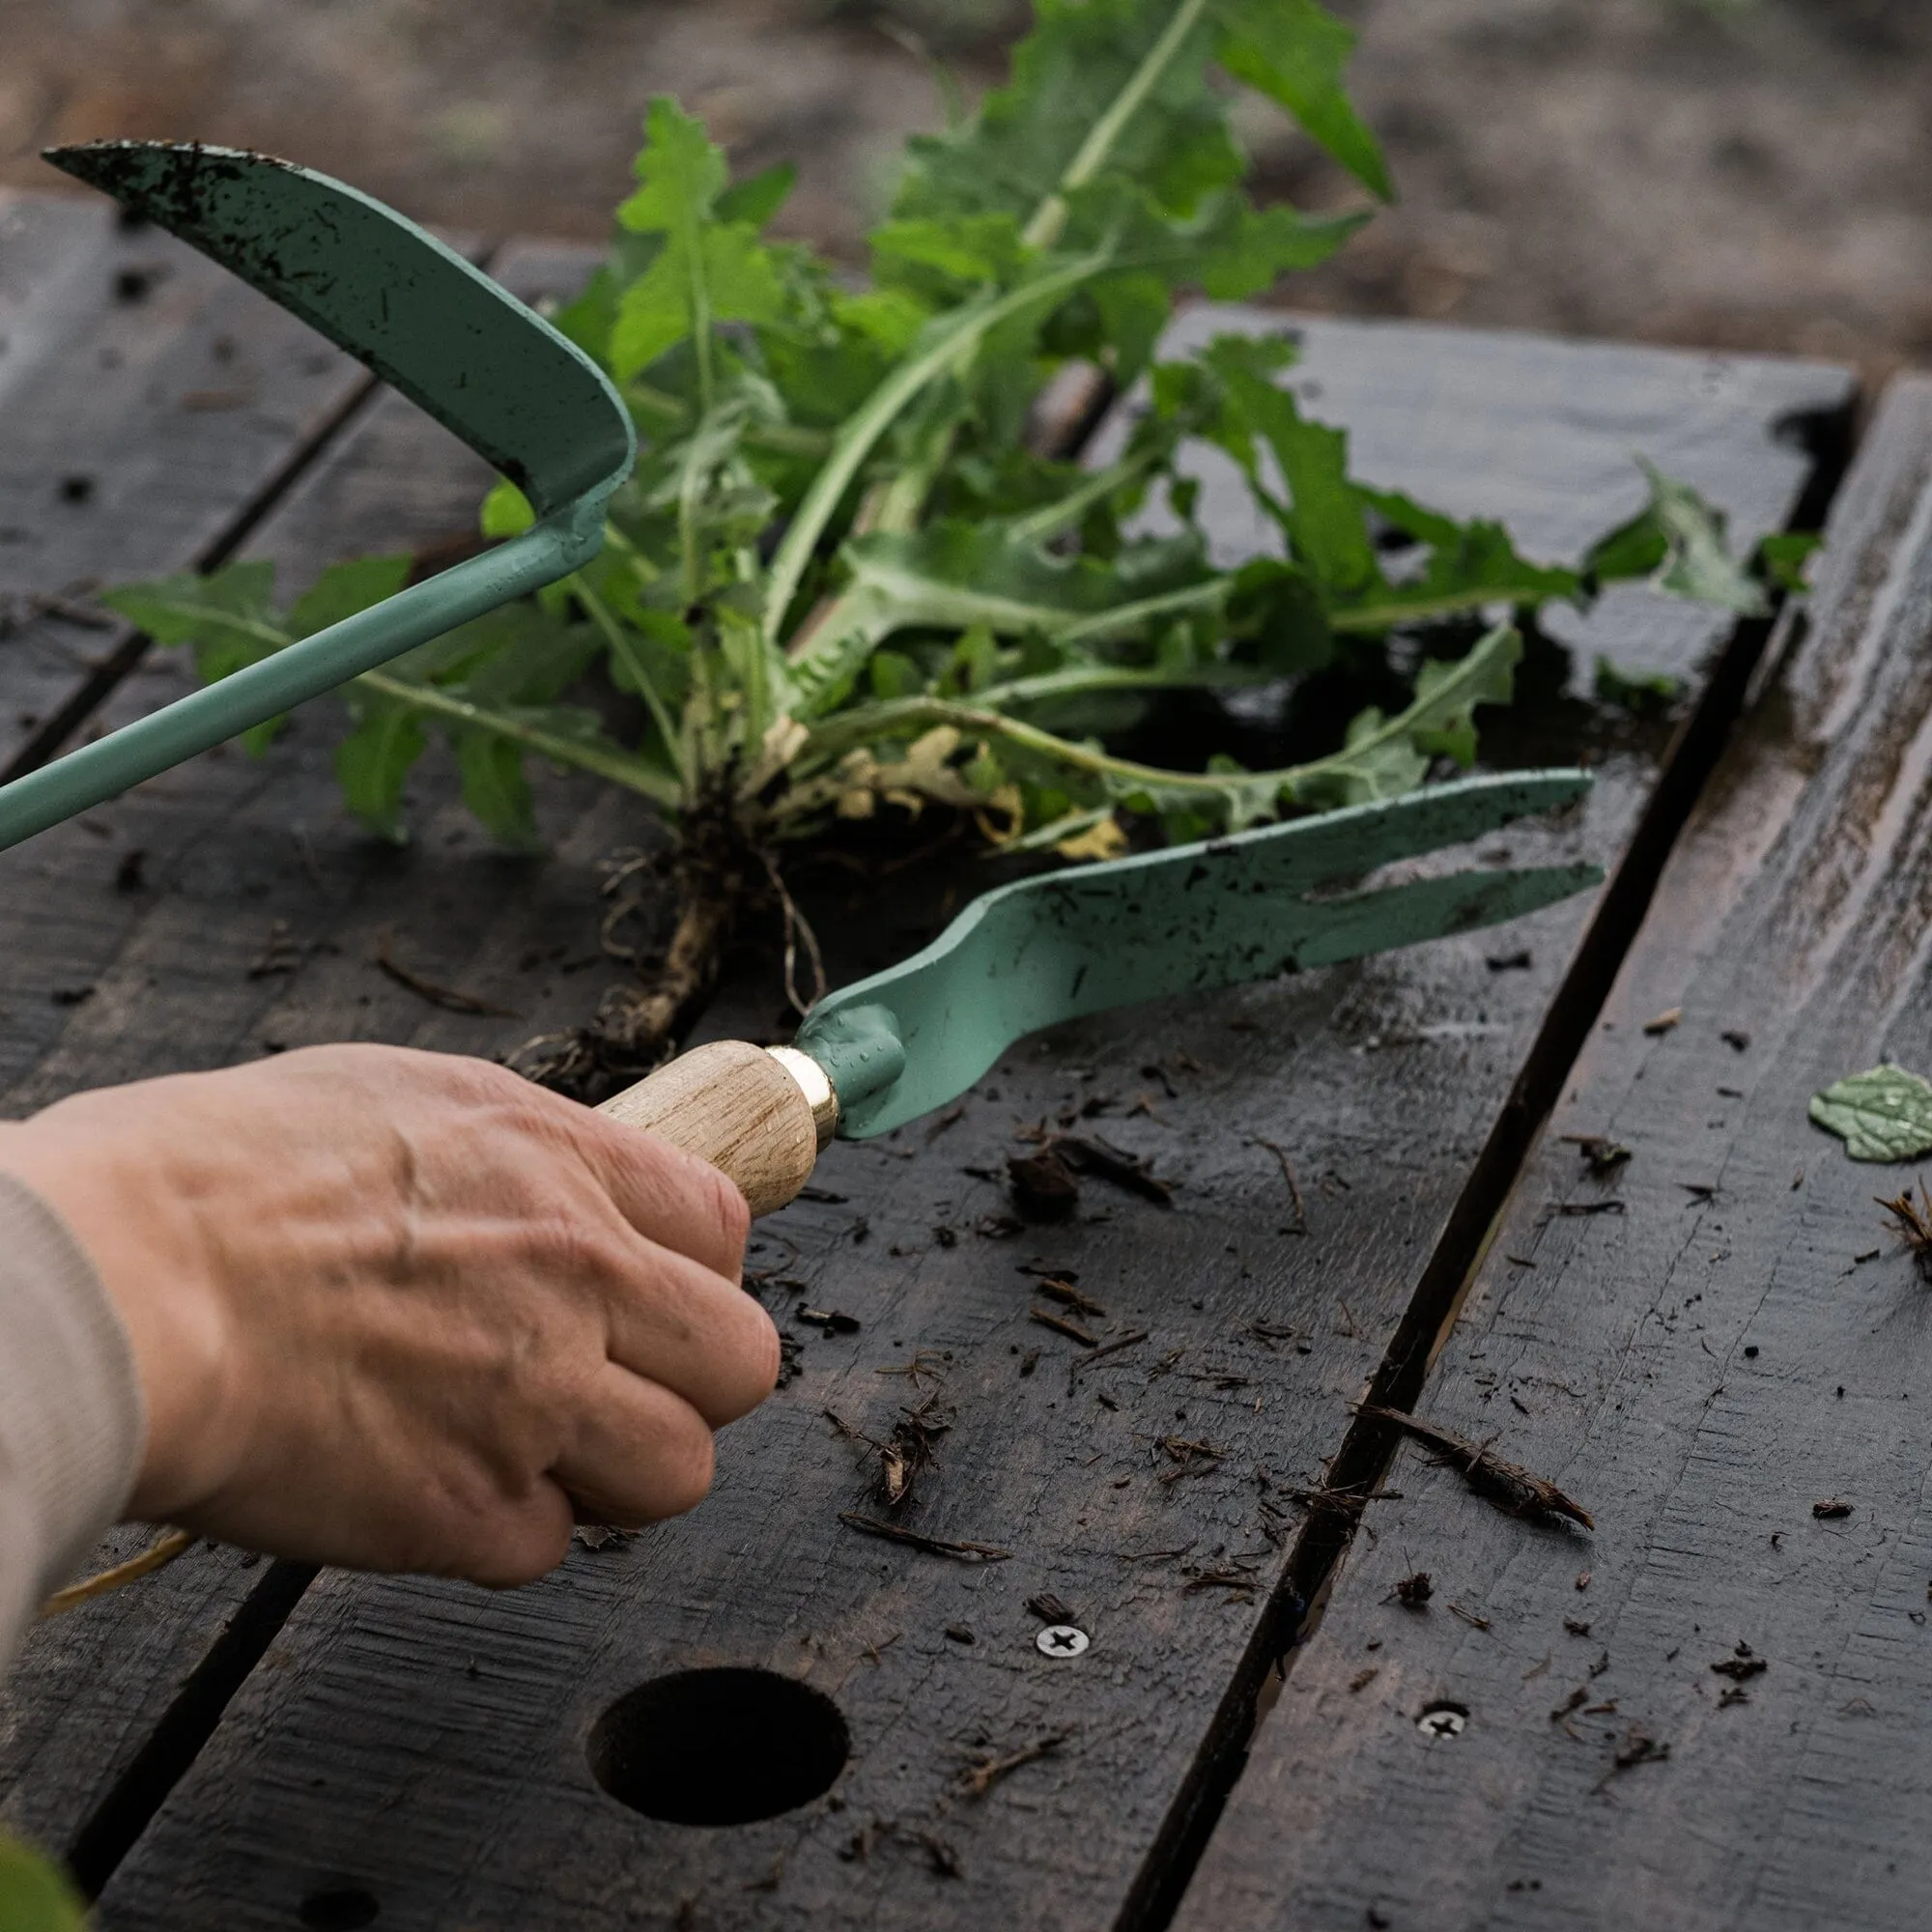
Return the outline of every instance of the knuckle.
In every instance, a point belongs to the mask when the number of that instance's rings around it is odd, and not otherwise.
[[[526,1219],[525,1236],[527,1259],[534,1271],[551,1281],[576,1284],[605,1280],[622,1269],[622,1260],[616,1255],[608,1231],[588,1223],[582,1216],[556,1207],[546,1206],[533,1210]]]
[[[560,1509],[527,1524],[520,1524],[479,1556],[478,1564],[469,1573],[472,1580],[491,1588],[515,1588],[537,1580],[557,1567],[569,1551],[572,1528],[567,1510]]]

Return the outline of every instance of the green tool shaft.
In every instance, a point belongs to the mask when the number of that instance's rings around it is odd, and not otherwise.
[[[0,788],[0,851],[16,843],[447,632],[578,568],[597,553],[602,541],[602,514],[586,517],[575,506],[505,544],[355,615]]]

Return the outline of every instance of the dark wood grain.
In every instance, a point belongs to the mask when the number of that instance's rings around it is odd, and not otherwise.
[[[801,1375],[724,1440],[718,1492],[695,1517],[569,1562],[545,1583],[502,1597],[438,1581],[322,1578],[102,1898],[105,1924],[285,1926],[308,1900],[372,1900],[384,1926],[781,1923],[1098,1925],[1146,1901],[1181,1833],[1197,1780],[1237,1736],[1290,1606],[1276,1594],[1302,1488],[1317,1485],[1491,1139],[1591,917],[1579,900],[1510,931],[1068,1029],[1014,1053],[954,1114],[828,1153],[814,1199],[763,1225],[753,1263],[798,1347]],[[1537,542],[1573,551],[1618,514],[1632,425],[1666,427],[1747,532],[1783,521],[1809,467],[1773,429],[1791,411],[1843,404],[1837,371],[1749,364],[1749,405],[1701,408],[1697,360],[1569,347],[1567,401],[1497,439],[1482,414],[1517,394],[1521,346],[1495,340],[1434,401],[1415,380],[1432,336],[1334,327],[1310,354],[1385,447],[1431,451],[1431,494],[1458,508],[1517,459]],[[851,1731],[853,1758],[830,1794],[768,1821],[710,1831],[640,1818],[600,1791],[585,1756],[593,1726],[619,1695],[664,1673],[711,1663],[759,1667],[829,1694]],[[1066,1114],[1149,1158],[1177,1187],[1171,1210],[1089,1180],[1072,1223],[1007,1232],[1003,1165],[1019,1126]],[[840,976],[892,957],[926,934],[945,895],[860,879],[811,895]],[[1525,862],[1623,852],[1656,774],[1650,752],[1617,750],[1584,811],[1484,844]],[[1709,611],[1659,611],[1634,627],[1628,604],[1595,620],[1584,647],[1696,666],[1726,635]],[[875,1493],[876,1460],[849,1431],[880,1437],[928,1394],[950,1428],[896,1515]],[[769,977],[723,999],[702,1033],[769,1031],[777,988]],[[1094,1637],[1084,1658],[1056,1662],[1034,1647],[1048,1592]],[[1002,1553],[975,1563],[863,1534],[854,1515]],[[1098,1315],[1044,1303],[1021,1264],[1072,1271]],[[786,1738],[753,1712],[731,1735],[746,1758],[777,1752]],[[858,1332],[823,1335],[797,1315],[798,1303],[856,1318]],[[1031,1319],[1036,1305],[1086,1324],[1096,1350]],[[965,1782],[978,1766],[1026,1757],[980,1797]],[[1287,1151],[1308,1209],[1304,1236],[1276,1153]],[[1492,970],[1488,957],[1529,949],[1528,967]]]
[[[17,1117],[81,1087],[222,1065],[315,1040],[368,1038],[491,1055],[580,1010],[600,971],[596,862],[613,846],[651,836],[652,827],[619,799],[540,777],[540,812],[555,848],[544,861],[499,855],[459,810],[447,759],[432,754],[411,791],[416,841],[400,851],[369,838],[340,810],[331,761],[341,713],[326,700],[302,712],[261,762],[231,749],[196,760],[0,858],[0,1106]],[[0,1697],[0,1818],[59,1850],[84,1839],[89,1877],[164,1768],[147,1762],[130,1795],[122,1786],[169,1719],[191,1740],[285,1614],[302,1579],[257,1566],[236,1551],[199,1548],[158,1577],[40,1628]],[[384,396],[308,473],[247,548],[276,561],[290,589],[341,554],[438,540],[469,527],[488,471],[445,433],[398,399]],[[584,250],[511,248],[497,270],[523,294],[568,291],[584,273]],[[420,976],[480,994],[520,1017],[468,1016],[436,1008],[376,969],[384,940]],[[187,688],[174,656],[158,656],[116,692],[101,720],[114,724]],[[110,1538],[102,1562],[129,1552],[148,1532],[130,1527]],[[138,885],[116,884],[138,851]]]
[[[93,586],[208,565],[224,555],[373,384],[361,367],[213,263],[156,229],[120,224],[110,204],[21,197],[0,208],[0,772],[43,756],[99,699],[135,655],[130,634],[117,619],[100,628],[75,621]]]
[[[1418,1406],[1430,1417],[1553,1478],[1596,1514],[1594,1536],[1542,1532],[1496,1514],[1411,1447],[1388,1479],[1404,1500],[1376,1506],[1318,1635],[1295,1663],[1179,1918],[1183,1928],[1405,1926],[1899,1927],[1923,1924],[1932,1906],[1918,1844],[1931,1774],[1922,1720],[1932,1690],[1932,1522],[1926,1508],[1932,1302],[1872,1198],[1918,1181],[1915,1170],[1856,1164],[1805,1117],[1811,1093],[1881,1059],[1932,1065],[1927,738],[1932,684],[1932,384],[1914,380],[1893,390],[1838,501],[1815,608],[1785,627],[1747,721],[1667,868],[1652,912]],[[1609,1181],[1591,1181],[1565,1137],[1596,1133],[1632,1150]],[[1445,1699],[1469,1713],[1461,1737],[1430,1741],[1416,1719]],[[1399,1577],[1429,1570],[1436,1595],[1419,1613],[1392,1598]],[[1610,1199],[1616,1214],[1564,1214]]]

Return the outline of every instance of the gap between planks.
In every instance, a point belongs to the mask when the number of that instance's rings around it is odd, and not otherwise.
[[[1654,790],[1536,1037],[1533,1047],[1417,1283],[1415,1293],[1364,1399],[1368,1405],[1408,1410],[1416,1403],[1493,1237],[1517,1179],[1630,953],[1672,851],[1741,717],[1784,602],[1781,595],[1771,616],[1737,622],[1695,705],[1670,746]],[[1245,1763],[1252,1741],[1281,1694],[1294,1654],[1315,1635],[1354,1533],[1355,1512],[1313,1510],[1197,1760],[1117,1921],[1118,1932],[1160,1932],[1171,1923]],[[1805,420],[1813,469],[1785,527],[1820,530],[1851,463],[1862,399],[1855,394],[1838,412]],[[1383,1487],[1405,1436],[1394,1425],[1361,1416],[1350,1425],[1325,1477],[1327,1488],[1370,1495]]]

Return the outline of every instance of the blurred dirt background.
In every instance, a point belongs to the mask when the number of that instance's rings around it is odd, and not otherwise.
[[[1359,100],[1387,142],[1404,199],[1325,270],[1283,287],[1290,305],[1859,359],[1875,376],[1932,352],[1932,0],[1339,0],[1364,35],[1353,76]],[[269,148],[349,178],[425,219],[499,235],[519,231],[595,238],[624,185],[645,99],[665,90],[702,113],[744,169],[796,158],[803,179],[781,224],[849,256],[889,194],[899,142],[944,117],[936,59],[970,92],[995,78],[1021,9],[1010,0],[0,0],[0,183],[57,189],[36,151],[50,142],[114,134],[191,137]],[[1316,206],[1350,202],[1350,185],[1266,112],[1243,118],[1266,188]]]

